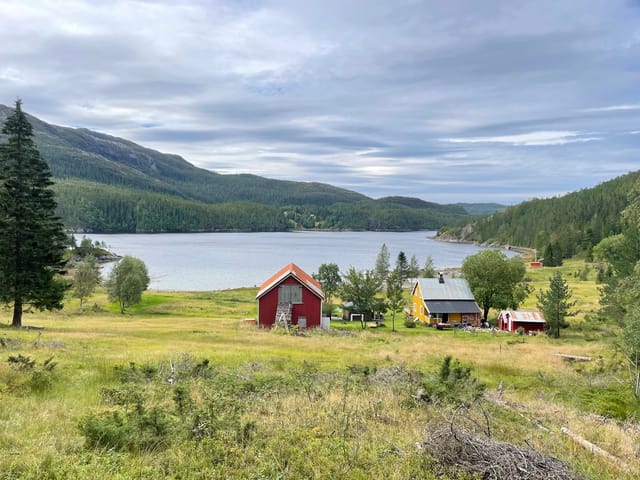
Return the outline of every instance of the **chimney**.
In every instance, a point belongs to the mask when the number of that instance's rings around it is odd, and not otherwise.
[[[444,277],[442,272],[439,272],[439,277],[438,279],[440,284],[446,283],[445,282]]]

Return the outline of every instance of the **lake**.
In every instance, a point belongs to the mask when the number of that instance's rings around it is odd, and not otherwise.
[[[388,248],[392,268],[399,252],[403,250],[408,260],[415,254],[421,269],[427,257],[431,256],[436,268],[459,267],[467,256],[478,252],[483,248],[473,245],[441,242],[433,240],[434,231],[402,232],[306,232],[249,233],[130,234],[92,234],[87,236],[95,241],[105,242],[112,252],[122,256],[129,255],[139,258],[147,265],[151,279],[150,289],[159,290],[192,291],[217,290],[257,286],[285,265],[293,262],[312,275],[322,263],[337,263],[343,273],[351,266],[359,270],[373,268],[383,242]],[[103,277],[111,270],[108,265],[103,268]]]

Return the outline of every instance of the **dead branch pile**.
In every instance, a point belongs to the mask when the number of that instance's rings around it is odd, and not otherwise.
[[[471,474],[478,474],[484,480],[577,480],[582,478],[576,474],[563,462],[555,458],[543,454],[531,448],[517,446],[509,443],[496,441],[481,435],[476,435],[465,429],[451,425],[436,431],[424,442],[423,446],[429,451],[436,461],[445,466],[459,468]]]

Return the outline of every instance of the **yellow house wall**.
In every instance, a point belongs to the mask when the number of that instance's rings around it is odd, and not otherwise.
[[[428,313],[423,299],[421,290],[419,285],[416,285],[412,294],[412,315],[414,319],[417,319],[423,322],[428,323]]]

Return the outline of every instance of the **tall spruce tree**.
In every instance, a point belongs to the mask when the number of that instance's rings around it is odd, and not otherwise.
[[[17,100],[14,113],[8,117],[2,130],[7,137],[6,142],[0,145],[0,302],[13,306],[12,326],[21,327],[23,311],[31,307],[41,310],[62,309],[62,300],[68,284],[57,275],[63,272],[63,256],[67,242],[63,225],[55,214],[55,203],[50,171],[46,162],[42,160],[33,139],[32,127],[23,112],[21,100]]]
[[[565,279],[564,279],[560,271],[556,271],[550,279],[548,290],[540,292],[537,297],[538,301],[538,307],[542,312],[546,321],[546,331],[548,335],[555,338],[559,338],[561,328],[568,328],[566,317],[575,315],[575,312],[569,310],[577,303],[571,299],[572,294]]]
[[[375,264],[374,271],[381,281],[385,282],[389,274],[390,268],[390,256],[388,248],[384,242],[377,256]]]
[[[410,266],[405,253],[402,251],[400,251],[397,257],[395,267],[395,271],[399,276],[401,281],[403,282],[409,278],[410,274]]]

